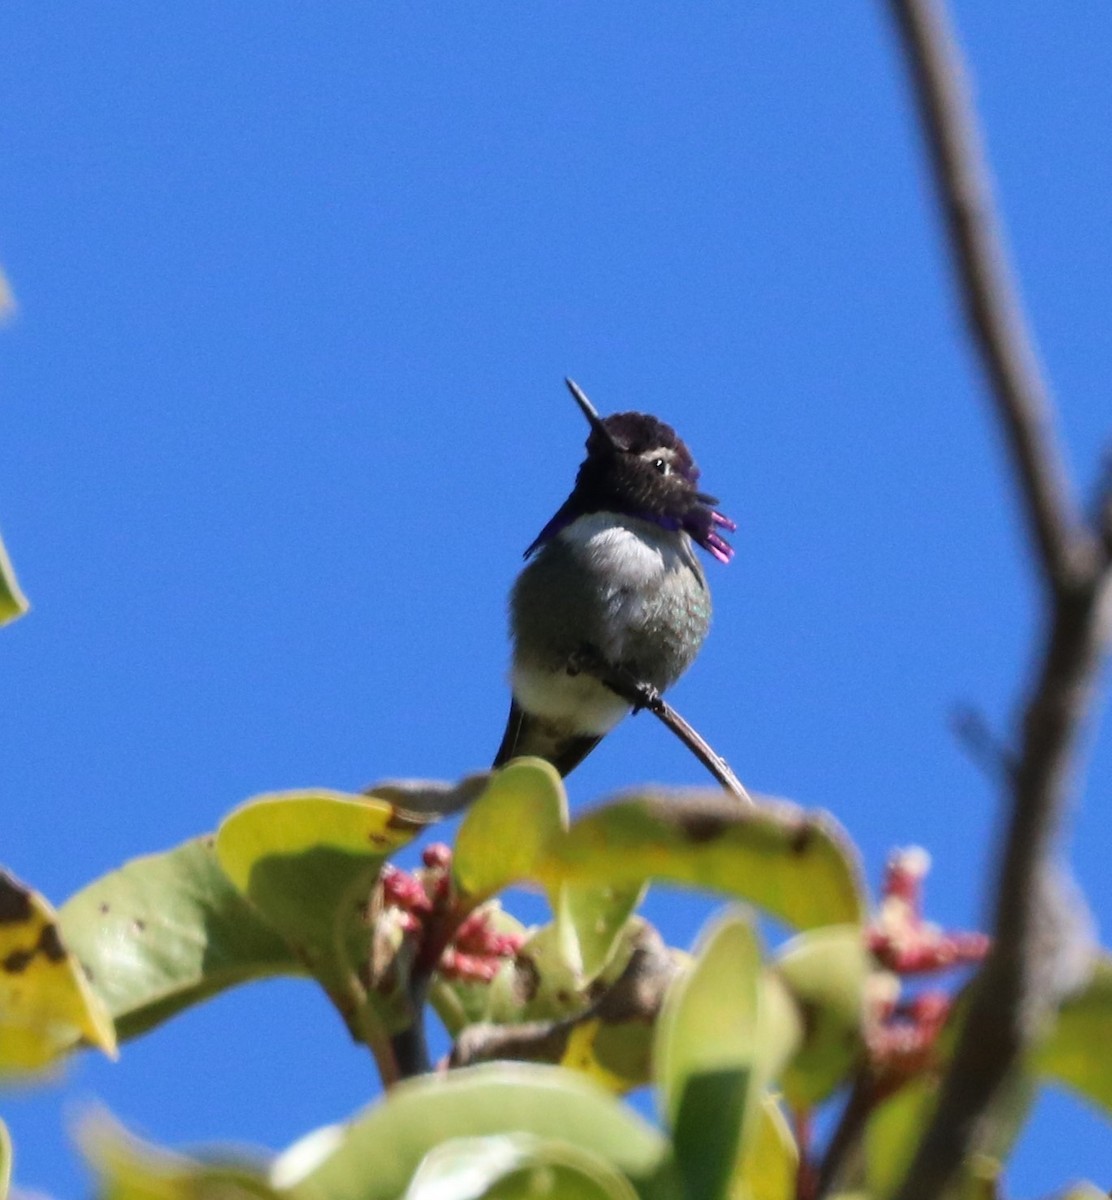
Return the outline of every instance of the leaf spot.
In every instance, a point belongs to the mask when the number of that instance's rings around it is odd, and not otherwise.
[[[47,959],[52,962],[60,962],[66,958],[66,951],[59,936],[56,925],[51,922],[44,926],[39,937],[38,948]]]
[[[22,973],[28,966],[35,956],[35,950],[18,949],[10,952],[0,964],[0,969],[7,973],[14,974]]]
[[[29,890],[17,884],[13,878],[5,872],[0,871],[0,923],[19,923],[29,919],[32,912]]]
[[[814,838],[816,831],[814,826],[808,823],[801,823],[792,834],[789,844],[791,852],[796,855],[801,855],[807,852]]]
[[[721,814],[700,812],[685,812],[681,810],[676,813],[676,819],[684,836],[696,845],[717,839],[730,827],[730,819]]]

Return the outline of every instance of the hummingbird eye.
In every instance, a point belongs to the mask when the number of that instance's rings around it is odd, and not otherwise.
[[[665,459],[659,457],[654,459],[652,465],[660,475],[667,475],[669,470],[669,465]]]

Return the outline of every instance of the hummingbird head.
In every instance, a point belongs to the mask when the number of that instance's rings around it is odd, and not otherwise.
[[[646,413],[624,412],[601,418],[580,388],[569,378],[566,384],[592,427],[586,443],[587,457],[580,466],[572,496],[581,511],[614,511],[652,521],[667,529],[682,530],[721,562],[729,562],[734,550],[718,532],[719,528],[734,531],[736,524],[716,509],[717,499],[698,489],[699,471],[688,448],[671,426]]]

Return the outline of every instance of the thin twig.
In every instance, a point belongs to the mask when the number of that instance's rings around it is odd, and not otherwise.
[[[1009,785],[1015,768],[1011,751],[994,732],[983,712],[970,705],[959,705],[951,714],[951,729],[972,762],[982,769],[993,783]]]
[[[863,1065],[858,1069],[843,1111],[824,1151],[817,1173],[814,1195],[819,1198],[828,1196],[838,1184],[846,1163],[859,1147],[868,1117],[875,1105],[875,1087],[867,1066]]]
[[[592,656],[589,661],[582,662],[579,667],[588,671],[613,692],[633,706],[635,712],[644,709],[656,716],[691,752],[707,769],[718,782],[746,805],[755,807],[755,802],[722,756],[718,755],[710,745],[673,707],[666,702],[656,688],[639,680],[624,669]]]
[[[1097,532],[1084,523],[1070,494],[1051,425],[1047,395],[1004,261],[987,174],[962,63],[943,6],[935,0],[889,0],[903,43],[933,161],[934,177],[947,218],[948,232],[970,328],[980,354],[1017,477],[1020,498],[1051,604],[1049,625],[1021,721],[1009,791],[1012,801],[996,893],[993,948],[973,988],[968,1014],[941,1090],[938,1106],[898,1194],[898,1200],[935,1200],[953,1180],[963,1161],[984,1142],[989,1111],[1049,1008],[1056,1004],[1057,949],[1043,932],[1052,846],[1065,805],[1079,736],[1106,643],[1110,574]]]

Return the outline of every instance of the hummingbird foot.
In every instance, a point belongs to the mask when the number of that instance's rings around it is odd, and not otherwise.
[[[646,709],[658,715],[662,711],[664,704],[660,691],[653,685],[641,679],[626,665],[609,663],[592,645],[584,644],[568,658],[565,672],[570,676],[586,673],[596,678],[608,688],[631,705],[634,713]]]

